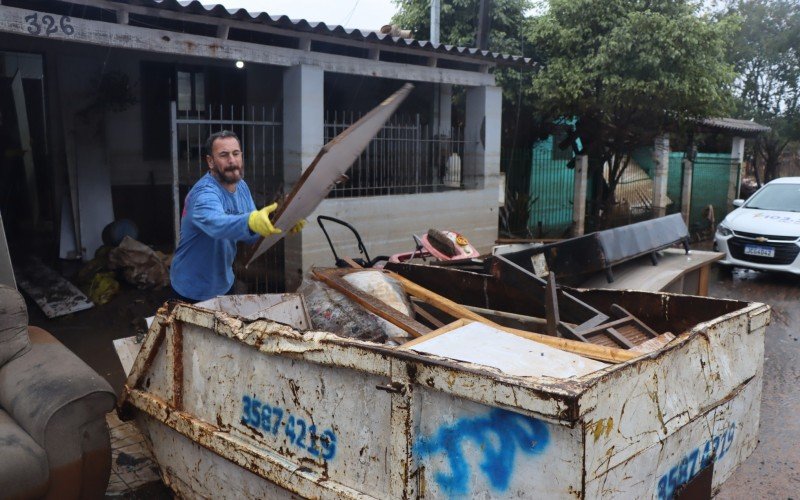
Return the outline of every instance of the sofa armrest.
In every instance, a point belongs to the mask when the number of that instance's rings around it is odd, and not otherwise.
[[[76,430],[92,421],[102,417],[114,407],[116,396],[108,383],[99,375],[47,332],[38,327],[29,327],[31,350],[0,367],[0,404],[35,441],[45,448],[59,443],[47,443],[48,426],[54,426],[64,429],[70,428]],[[69,406],[74,408],[68,411],[59,411]],[[72,420],[72,424],[62,421],[64,419]],[[53,416],[58,416],[59,421],[53,421]],[[79,407],[75,407],[74,403],[79,403]]]

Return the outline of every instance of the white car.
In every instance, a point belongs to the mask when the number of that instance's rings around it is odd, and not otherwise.
[[[714,248],[726,254],[724,259],[718,262],[724,265],[771,271],[780,271],[800,274],[800,241],[800,177],[786,177],[769,182],[750,197],[747,201],[736,199],[733,203],[736,208],[718,225],[715,237]]]

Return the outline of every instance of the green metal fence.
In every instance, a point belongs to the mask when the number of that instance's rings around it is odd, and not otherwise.
[[[683,165],[684,153],[680,152],[671,152],[669,156],[668,176],[667,195],[671,202],[667,207],[667,214],[679,213],[681,209],[683,190]]]
[[[529,195],[531,171],[531,148],[503,148],[501,158],[501,171],[505,174],[506,180],[505,205],[501,213],[500,224],[501,236],[522,237],[528,237],[530,233],[528,224],[530,204]]]
[[[560,237],[569,231],[572,225],[574,177],[574,170],[566,167],[572,156],[571,150],[563,151],[553,147],[553,138],[551,137],[536,144],[533,149],[531,163],[530,196],[532,203],[530,212],[529,223],[532,234],[538,237]]]
[[[573,153],[555,148],[552,137],[536,144],[529,157],[530,175],[526,177],[525,164],[529,158],[515,151],[515,161],[508,157],[504,161],[509,189],[516,188],[521,199],[516,200],[518,205],[526,204],[529,212],[527,227],[528,235],[539,237],[560,237],[568,235],[572,225],[574,170],[566,167]],[[706,238],[713,233],[713,226],[723,219],[729,210],[727,198],[733,162],[729,154],[697,153],[693,169],[689,230],[694,237]],[[622,225],[652,217],[652,176],[654,168],[651,149],[644,149],[633,154],[635,166],[623,175],[615,193],[616,211],[605,216],[604,228]],[[680,213],[683,196],[684,152],[670,152],[669,159],[667,194],[669,201],[666,214]],[[587,231],[598,228],[589,227],[590,221],[587,216]],[[527,198],[521,190],[528,187]],[[708,213],[713,209],[713,220]],[[589,198],[587,206],[592,206]]]
[[[691,203],[689,219],[689,228],[692,235],[702,238],[707,237],[711,230],[710,226],[711,222],[708,207],[713,206],[714,220],[717,224],[726,216],[729,210],[727,199],[730,180],[730,173],[733,163],[730,155],[724,154],[698,153],[693,168]]]

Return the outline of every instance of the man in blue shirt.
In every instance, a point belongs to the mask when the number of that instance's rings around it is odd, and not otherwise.
[[[232,265],[236,255],[236,242],[255,243],[259,237],[282,232],[272,225],[268,215],[277,208],[277,202],[257,211],[248,187],[243,178],[243,161],[240,143],[235,133],[224,130],[209,136],[206,142],[207,162],[209,170],[192,188],[187,195],[181,221],[180,240],[173,259],[170,272],[171,283],[175,298],[192,303],[231,293],[234,281]],[[299,231],[305,221],[301,221],[291,232]]]

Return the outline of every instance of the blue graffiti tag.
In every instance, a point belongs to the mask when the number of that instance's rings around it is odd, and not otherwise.
[[[679,463],[674,466],[661,477],[657,485],[657,499],[662,500],[667,500],[673,497],[677,490],[696,476],[702,469],[724,457],[730,448],[734,438],[735,424],[731,424],[719,434],[710,439],[684,456]]]
[[[493,409],[485,416],[461,419],[450,425],[441,427],[434,435],[420,437],[414,447],[415,453],[422,458],[440,453],[444,455],[449,463],[450,471],[435,472],[435,481],[448,495],[462,495],[468,493],[468,481],[472,472],[465,456],[463,447],[466,441],[472,441],[482,452],[481,470],[487,477],[492,487],[499,491],[508,490],[518,450],[527,455],[540,454],[546,447],[549,440],[549,433],[544,423],[536,419],[500,409]]]

